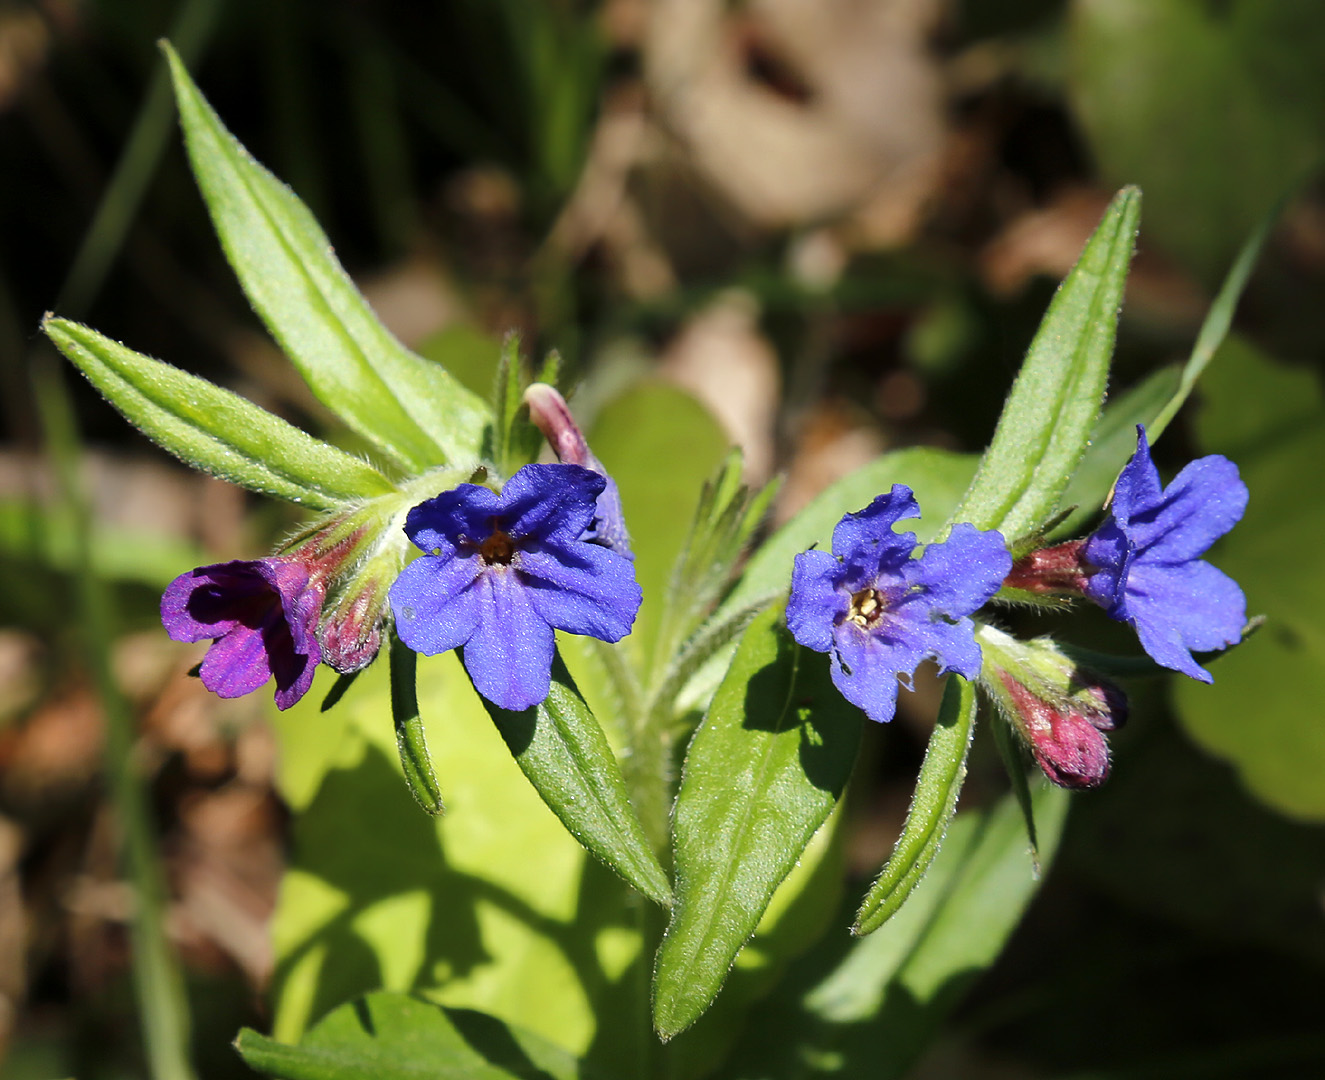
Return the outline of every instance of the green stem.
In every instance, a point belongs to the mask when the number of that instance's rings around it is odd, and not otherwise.
[[[190,1021],[183,980],[164,930],[165,883],[156,855],[157,843],[150,817],[146,787],[133,759],[134,729],[132,713],[113,676],[108,649],[114,633],[113,603],[107,588],[93,571],[90,517],[78,479],[79,445],[69,398],[60,372],[47,357],[34,368],[34,390],[68,519],[73,523],[78,613],[87,659],[104,709],[106,724],[106,766],[112,804],[120,827],[127,873],[136,898],[131,925],[132,978],[139,1007],[150,1073],[154,1080],[191,1080],[195,1076],[189,1058]]]

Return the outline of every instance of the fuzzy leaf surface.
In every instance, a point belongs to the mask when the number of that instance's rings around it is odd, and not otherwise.
[[[717,994],[743,945],[751,937],[776,889],[793,867],[843,791],[858,750],[864,716],[844,701],[829,680],[827,659],[797,647],[781,622],[780,605],[759,616],[744,635],[733,662],[689,748],[673,817],[677,897],[671,922],[658,953],[654,979],[654,1022],[659,1035],[667,1040],[697,1020]]]
[[[188,152],[198,185],[228,259],[256,312],[322,403],[399,464],[415,472],[446,462],[465,464],[477,459],[490,415],[485,403],[441,368],[409,351],[383,326],[340,265],[324,232],[296,194],[256,161],[228,131],[195,86],[173,49],[166,48]]]
[[[1002,413],[995,434],[972,483],[950,520],[1001,531],[1010,542],[1040,526],[1058,510],[1059,502],[1088,447],[1104,397],[1123,290],[1139,223],[1141,196],[1136,188],[1124,188],[1114,199],[1074,267],[1060,285],[1033,340]]]
[[[385,477],[366,462],[317,439],[232,392],[199,377],[129,349],[80,324],[63,319],[47,317],[42,328],[59,349],[130,423],[186,464],[249,489],[316,509],[331,509],[349,501],[390,493],[395,489]]]

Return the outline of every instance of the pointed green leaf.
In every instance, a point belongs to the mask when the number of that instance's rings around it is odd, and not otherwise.
[[[993,438],[970,487],[951,520],[971,523],[982,529],[1000,529],[1009,542],[1038,528],[1056,512],[1061,497],[1086,451],[1103,400],[1125,281],[1139,222],[1141,195],[1136,188],[1124,188],[1114,199],[1076,264],[1059,288],[1037,332],[1008,399]]]
[[[718,993],[739,951],[754,931],[777,887],[793,867],[842,794],[857,753],[864,717],[831,686],[826,659],[797,647],[782,624],[780,607],[771,608],[751,625],[713,702],[689,747],[672,822],[677,879],[673,918],[658,953],[654,979],[654,1024],[661,1038],[669,1039],[697,1020]]]
[[[263,1075],[281,1080],[415,1080],[438,1078],[445,1080],[573,1080],[585,1076],[579,1062],[562,1048],[482,1012],[440,1006],[405,994],[379,991],[338,1007],[307,1034],[297,1047],[288,1045],[243,1028],[234,1044],[247,1065]]]
[[[422,809],[430,815],[441,814],[444,806],[428,750],[417,698],[416,681],[417,655],[392,632],[388,636],[392,711],[402,769],[411,794]]]
[[[76,322],[48,317],[42,327],[57,347],[128,420],[165,449],[193,467],[258,492],[282,498],[315,509],[330,509],[349,501],[393,492],[393,487],[373,466],[309,435],[232,392],[162,362],[137,353]]]
[[[523,772],[546,803],[581,844],[637,890],[661,905],[671,904],[672,894],[666,875],[653,852],[629,798],[621,772],[606,737],[558,656],[553,665],[551,691],[543,703],[520,713],[501,709],[484,699],[485,706]]]
[[[966,761],[974,726],[976,703],[975,686],[955,674],[948,678],[934,731],[931,735],[903,830],[883,871],[861,903],[853,931],[865,935],[879,928],[900,908],[923,877],[938,852],[954,813],[966,772]]]
[[[489,415],[484,402],[439,367],[406,350],[377,319],[336,259],[331,244],[307,208],[289,188],[256,162],[225,128],[195,86],[175,52],[165,44],[192,168],[226,255],[254,309],[321,402],[404,467],[417,471],[445,462],[464,464],[477,460]]]

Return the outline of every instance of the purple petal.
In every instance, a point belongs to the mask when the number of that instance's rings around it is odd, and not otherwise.
[[[1162,496],[1160,477],[1151,457],[1144,426],[1137,425],[1137,449],[1122,470],[1115,484],[1110,510],[1114,518],[1125,525],[1134,515],[1158,504]]]
[[[1128,531],[1132,540],[1147,558],[1176,563],[1198,558],[1205,553],[1214,541],[1228,532],[1242,517],[1248,501],[1248,492],[1234,463],[1219,455],[1211,455],[1189,463],[1165,490],[1162,501],[1142,512],[1134,510]]]
[[[554,653],[554,632],[531,604],[527,591],[510,571],[482,574],[475,587],[482,613],[477,629],[464,648],[464,664],[476,688],[485,698],[504,709],[520,711],[542,702],[550,690],[550,670]]]
[[[606,478],[581,466],[566,464],[533,464],[522,467],[506,484],[502,493],[504,520],[509,523],[507,531],[516,538],[577,540],[593,523],[598,497],[606,487]]]
[[[411,541],[426,553],[454,554],[462,537],[478,544],[492,533],[493,521],[502,514],[502,498],[488,488],[466,483],[444,492],[413,507],[407,514],[404,530]]]
[[[1126,587],[1135,551],[1123,528],[1110,518],[1088,538],[1082,550],[1082,558],[1097,570],[1086,579],[1085,591],[1087,596],[1106,610],[1110,617],[1119,620],[1127,619]]]
[[[272,676],[267,647],[262,629],[238,627],[216,640],[207,652],[199,671],[202,682],[206,688],[224,699],[238,697],[261,688]]]
[[[399,638],[410,648],[426,655],[436,655],[465,644],[476,632],[483,614],[480,591],[476,586],[483,576],[483,564],[479,557],[460,558],[444,556],[422,556],[406,566],[388,592]]]
[[[254,560],[238,560],[196,568],[174,579],[163,594],[161,605],[162,622],[171,638],[180,641],[194,642],[219,637],[237,625],[258,626],[277,597],[273,585],[262,572],[262,563]],[[308,581],[306,570],[302,580]]]
[[[1129,575],[1127,590],[1129,620],[1134,624],[1143,648],[1156,662],[1207,683],[1214,680],[1191,656],[1192,651],[1213,651],[1239,642],[1246,619],[1245,597],[1236,582],[1212,565],[1200,560],[1173,566],[1150,566],[1138,561]]]
[[[835,626],[845,615],[849,606],[849,597],[838,588],[843,572],[842,564],[833,556],[817,549],[797,554],[794,561],[790,595],[786,607],[786,621],[793,638],[803,646],[819,652],[827,652],[833,647]]]
[[[921,654],[905,645],[894,646],[850,623],[845,623],[840,627],[833,653],[832,674],[833,682],[847,700],[858,706],[874,721],[883,723],[891,720],[895,712],[899,671],[912,672],[922,659]]]
[[[841,558],[847,569],[845,582],[852,590],[873,584],[882,575],[891,579],[896,577],[917,544],[914,533],[897,533],[892,529],[898,520],[919,516],[919,507],[911,490],[904,485],[895,484],[890,492],[876,497],[869,506],[859,512],[846,514],[835,528],[833,536],[833,554]]]
[[[979,609],[997,592],[1013,564],[1001,534],[993,530],[983,531],[964,523],[954,526],[945,542],[927,545],[920,559],[911,561],[905,569],[907,583],[924,586],[931,612],[956,617],[968,615]]]
[[[551,626],[572,633],[590,636],[614,643],[629,634],[640,606],[642,595],[631,561],[604,547],[583,541],[567,545],[546,545],[519,553],[517,578],[535,612]]]

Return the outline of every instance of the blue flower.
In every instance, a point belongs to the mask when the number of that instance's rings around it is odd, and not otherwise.
[[[406,567],[388,592],[400,639],[415,651],[432,656],[463,645],[463,661],[478,692],[503,709],[522,710],[542,702],[549,692],[555,628],[614,642],[630,633],[642,596],[631,561],[613,550],[580,539],[595,517],[596,501],[606,485],[605,477],[574,464],[533,464],[516,471],[499,495],[479,485],[462,484],[413,508],[406,518],[405,533],[426,554]]]
[[[287,710],[309,690],[321,655],[315,632],[325,596],[324,579],[318,568],[297,558],[273,557],[236,561],[197,568],[177,577],[167,588],[161,602],[161,619],[171,639],[190,642],[214,639],[198,671],[205,686],[224,699],[253,692],[275,676],[277,707]]]
[[[1150,455],[1144,428],[1138,425],[1137,449],[1118,477],[1107,521],[1087,539],[1081,553],[1088,573],[1083,592],[1115,619],[1132,624],[1145,651],[1159,664],[1208,683],[1213,677],[1193,659],[1192,652],[1217,650],[1239,641],[1246,622],[1246,602],[1240,587],[1221,571],[1198,557],[1242,518],[1249,495],[1235,465],[1221,455],[1211,455],[1189,463],[1164,490]]]
[[[877,722],[888,722],[895,712],[899,676],[909,677],[926,657],[938,660],[941,672],[951,670],[971,679],[980,673],[981,655],[969,616],[997,592],[1012,563],[1002,536],[997,531],[981,531],[968,524],[956,524],[945,542],[928,545],[919,559],[912,558],[917,542],[914,533],[894,533],[893,526],[900,519],[919,516],[919,507],[910,489],[899,483],[860,512],[846,515],[834,529],[833,554],[812,550],[796,555],[787,612],[787,624],[796,641],[808,648],[832,654],[832,680],[845,697]]]

